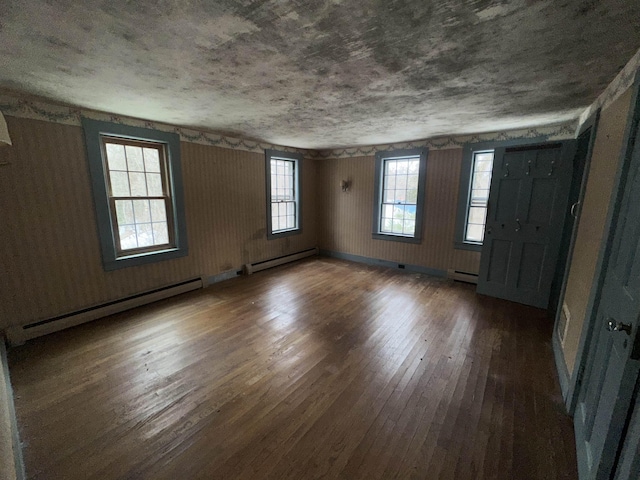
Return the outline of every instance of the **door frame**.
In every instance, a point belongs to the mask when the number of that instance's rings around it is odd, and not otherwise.
[[[582,384],[596,321],[603,285],[607,270],[609,257],[611,252],[613,236],[612,227],[619,211],[623,193],[620,187],[629,167],[635,141],[634,132],[640,122],[640,68],[635,73],[631,103],[625,128],[623,144],[620,152],[617,170],[604,228],[605,235],[600,246],[593,283],[590,292],[586,310],[587,314],[582,331],[576,356],[575,366],[569,381],[565,402],[567,410],[570,415],[574,414]]]
[[[581,216],[582,205],[584,198],[588,181],[591,162],[599,121],[601,109],[599,107],[580,127],[576,139],[580,137],[586,130],[591,129],[591,133],[587,150],[584,168],[581,174],[579,192],[577,201],[579,205],[577,215],[574,219],[572,227],[570,231],[566,231],[567,226],[565,221],[565,230],[563,237],[568,234],[570,235],[569,243],[562,270],[556,273],[555,281],[560,275],[561,281],[558,302],[556,307],[554,325],[552,335],[552,342],[555,360],[564,401],[567,400],[570,388],[570,379],[563,353],[561,340],[559,336],[558,327],[563,309],[563,304],[569,277],[570,266],[572,259]]]

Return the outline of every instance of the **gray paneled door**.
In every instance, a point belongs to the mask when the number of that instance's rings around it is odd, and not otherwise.
[[[623,173],[621,186],[624,190],[618,212],[614,217],[611,248],[595,325],[592,343],[587,360],[584,380],[582,384],[574,417],[580,475],[581,479],[608,479],[616,460],[618,449],[624,430],[640,366],[640,345],[637,340],[637,325],[640,309],[640,127],[636,127],[635,137],[636,141],[627,172]]]
[[[557,263],[571,180],[573,154],[575,150],[575,141],[559,143],[496,149],[484,241],[482,252],[477,292],[484,294],[546,309]]]

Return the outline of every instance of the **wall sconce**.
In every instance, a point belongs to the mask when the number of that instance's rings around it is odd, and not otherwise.
[[[349,179],[347,180],[342,180],[341,183],[341,188],[343,192],[349,192],[349,189],[350,191],[352,181]]]

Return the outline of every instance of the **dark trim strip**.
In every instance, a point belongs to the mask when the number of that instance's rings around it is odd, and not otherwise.
[[[421,266],[367,257],[345,253],[327,250],[320,250],[320,255],[369,265],[389,268],[400,269],[406,271],[423,274],[436,277],[447,277],[447,272],[442,270]]]
[[[50,323],[76,315],[81,314],[120,303],[163,291],[173,288],[178,287],[197,281],[201,281],[200,277],[163,287],[144,292],[108,302],[79,310],[48,319],[25,325],[21,328],[26,329],[33,328]]]
[[[276,257],[265,260],[250,264],[252,266],[257,266],[266,263],[296,255],[313,251],[315,251],[317,247],[313,247],[308,249]]]

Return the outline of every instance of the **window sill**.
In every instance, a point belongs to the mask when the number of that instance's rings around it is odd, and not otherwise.
[[[107,271],[112,271],[124,268],[143,265],[187,256],[188,252],[186,248],[172,248],[167,249],[124,256],[104,261],[104,269]]]
[[[375,240],[382,240],[402,242],[406,243],[421,244],[421,238],[389,234],[373,233],[371,237]]]
[[[454,248],[460,250],[476,251],[479,252],[481,251],[483,246],[482,244],[478,244],[465,242],[455,242],[454,244]]]
[[[303,229],[299,228],[297,229],[289,230],[276,232],[274,233],[267,233],[267,239],[269,240],[278,239],[276,238],[286,237],[294,235],[301,234]]]

